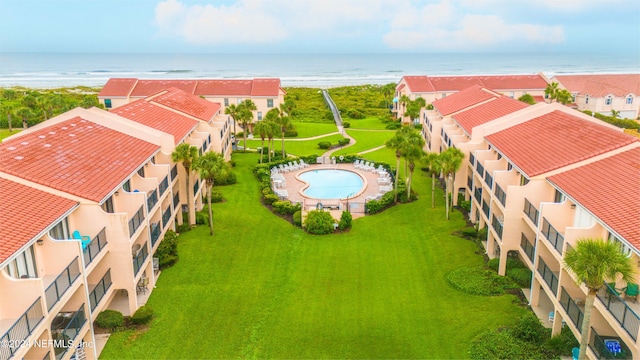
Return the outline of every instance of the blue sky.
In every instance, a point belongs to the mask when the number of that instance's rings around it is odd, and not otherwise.
[[[418,52],[603,52],[640,54],[640,0],[304,0],[54,0],[1,0],[0,5],[0,52],[225,53],[353,53]]]

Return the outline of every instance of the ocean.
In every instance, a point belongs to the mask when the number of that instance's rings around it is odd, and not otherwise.
[[[136,54],[0,53],[0,87],[20,86],[34,88],[49,88],[79,86],[102,87],[110,77],[131,77],[145,79],[178,79],[279,77],[283,86],[330,87],[349,85],[397,83],[403,75],[478,75],[501,74],[529,74],[541,72],[548,76],[560,74],[609,73],[640,73],[640,54],[610,54],[603,52],[590,54],[549,53],[521,54],[478,53],[474,54],[451,53],[447,54],[240,54]]]

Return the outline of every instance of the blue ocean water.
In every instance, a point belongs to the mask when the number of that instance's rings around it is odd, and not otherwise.
[[[208,54],[72,54],[0,53],[0,87],[19,86],[42,88],[83,85],[88,86],[103,86],[110,77],[131,77],[147,79],[181,79],[279,77],[283,86],[331,87],[346,85],[371,84],[383,84],[399,81],[403,75],[468,75],[491,74],[528,74],[542,72],[546,75],[581,73],[640,73],[640,54],[569,54],[547,53],[525,54],[459,54],[258,54],[254,55]]]

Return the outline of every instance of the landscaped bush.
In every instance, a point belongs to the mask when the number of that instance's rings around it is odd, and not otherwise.
[[[485,241],[487,240],[488,232],[488,228],[486,227],[484,227],[478,230],[478,239],[481,241]]]
[[[208,217],[208,213],[203,211],[199,211],[197,212],[196,213],[196,224],[199,225],[208,224],[209,219]]]
[[[513,268],[507,270],[506,275],[512,279],[522,288],[527,288],[531,286],[532,273],[530,269],[524,268]]]
[[[187,232],[191,230],[191,226],[187,223],[189,222],[183,222],[183,224],[179,225],[176,226],[176,230],[178,233],[182,233]]]
[[[350,143],[350,138],[343,138],[338,141],[338,143],[340,146],[344,146]]]
[[[330,148],[331,147],[331,143],[327,141],[323,141],[318,143],[318,147],[321,149],[325,149],[325,150]]]
[[[365,207],[365,211],[369,214],[374,214],[379,212],[385,209],[393,204],[394,198],[394,192],[393,191],[385,193],[380,200],[371,200],[366,203]]]
[[[271,193],[270,194],[264,195],[264,203],[267,205],[271,205],[279,201],[279,197],[275,194]]]
[[[471,210],[471,201],[470,201],[463,200],[459,202],[459,205],[462,210],[463,209],[468,212]],[[474,236],[475,238],[475,233]]]
[[[507,258],[506,267],[507,270],[511,269],[522,268],[526,268],[526,267],[520,260],[513,258]],[[498,271],[499,263],[499,258],[492,258],[494,259],[490,259],[487,263],[487,267],[497,272]]]
[[[433,110],[434,108],[433,104],[428,104],[426,107],[427,110]]]
[[[222,186],[229,185],[237,183],[237,179],[235,174],[229,169],[230,170],[224,170],[219,173],[215,178],[214,183],[214,185],[218,186]]]
[[[511,335],[523,341],[535,344],[541,344],[546,340],[550,338],[551,330],[544,327],[536,315],[532,312],[526,312],[523,316],[518,319],[514,325],[510,329]]]
[[[236,136],[236,140],[241,140],[239,139],[243,138],[244,134],[245,133],[241,131],[241,132],[236,133],[235,138]]]
[[[385,128],[389,130],[396,130],[402,127],[401,123],[399,122],[393,122],[391,123],[387,124]]]
[[[146,305],[143,305],[138,309],[130,319],[131,323],[135,325],[147,324],[152,318],[153,316],[153,310],[150,306]]]
[[[523,341],[511,335],[508,330],[500,329],[502,330],[492,330],[482,333],[472,341],[471,348],[469,352],[470,359],[484,359],[488,360],[499,359],[546,359],[553,358],[540,346]]]
[[[584,113],[588,115],[593,116],[598,119],[613,125],[621,128],[636,129],[640,129],[640,124],[634,120],[626,119],[622,119],[610,116],[607,116],[599,113],[595,113],[595,116],[590,110],[585,110]]]
[[[364,113],[361,111],[357,109],[349,109],[345,111],[342,113],[346,113],[347,117],[351,118],[352,119],[363,119],[366,117]]]
[[[97,316],[95,322],[100,327],[109,329],[113,330],[116,328],[121,327],[124,323],[124,318],[122,313],[118,311],[114,310],[104,310]]]
[[[352,216],[350,212],[346,210],[342,212],[341,218],[339,222],[338,228],[341,230],[345,230],[351,227],[352,220]]]
[[[174,265],[178,259],[178,252],[177,248],[178,238],[177,234],[173,230],[168,230],[165,234],[163,239],[158,246],[154,256],[158,258],[160,270]],[[188,224],[184,223],[182,226],[186,225],[188,228]]]
[[[308,212],[304,222],[304,226],[307,232],[318,235],[333,233],[334,229],[334,224],[337,222],[333,218],[330,213],[322,210],[313,210]]]
[[[224,199],[221,193],[217,191],[212,191],[211,196],[211,202],[214,203],[219,203],[223,201],[224,201]]]
[[[301,210],[297,210],[293,215],[293,221],[294,225],[299,226],[303,225],[302,224],[302,219]]]
[[[475,295],[492,296],[502,294],[507,289],[517,288],[517,286],[510,278],[501,276],[491,270],[485,269],[481,267],[471,267],[469,268],[460,268],[453,271],[447,275],[447,279],[452,286],[457,289],[464,292]]]
[[[465,227],[467,228],[463,228],[461,232],[463,237],[467,238],[468,239],[475,239],[477,235],[478,232],[476,228],[474,227]]]
[[[301,205],[299,204],[293,204],[289,201],[284,200],[286,201],[276,201],[272,203],[273,208],[276,213],[283,215],[293,214],[297,211],[301,209]]]
[[[579,347],[579,343],[573,334],[568,326],[564,326],[558,335],[554,336],[549,339],[544,343],[544,347],[551,353],[563,356],[571,356],[572,349],[575,347]]]
[[[349,121],[343,121],[343,127],[346,128],[350,128],[351,124]]]
[[[418,123],[414,124],[413,127],[417,130],[422,130],[422,124]]]
[[[297,137],[298,135],[298,133],[296,129],[294,128],[292,129],[287,129],[284,134],[285,138],[290,137]]]

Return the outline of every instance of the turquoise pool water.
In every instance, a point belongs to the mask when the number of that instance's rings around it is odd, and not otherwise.
[[[312,198],[321,199],[343,199],[356,194],[362,189],[364,184],[362,178],[354,172],[344,170],[324,169],[319,170],[313,170],[307,171],[299,175],[300,179],[308,183],[310,186],[303,191],[304,195]]]

